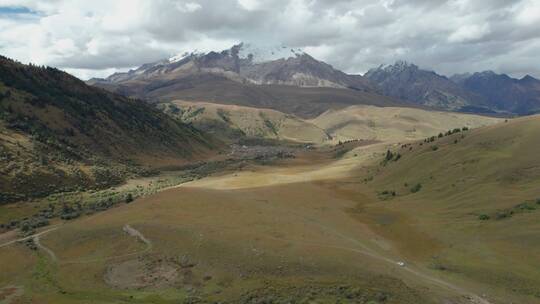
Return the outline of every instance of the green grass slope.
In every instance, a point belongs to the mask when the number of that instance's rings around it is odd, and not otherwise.
[[[0,170],[0,202],[20,199],[29,196],[41,195],[56,191],[97,186],[101,183],[107,184],[116,183],[130,173],[142,173],[144,167],[155,167],[167,162],[182,162],[206,156],[216,144],[200,131],[171,119],[166,115],[143,102],[127,98],[88,86],[83,82],[68,74],[52,68],[26,66],[0,56]]]
[[[533,116],[470,131],[461,132],[446,136],[397,148],[391,160],[373,169],[367,179],[369,184],[379,195],[381,202],[370,206],[372,214],[380,214],[369,218],[383,234],[399,243],[410,259],[424,263],[436,270],[455,277],[467,277],[524,297],[524,303],[540,303],[540,243],[537,238],[540,227],[540,159],[540,117]],[[404,223],[408,223],[427,235],[432,242],[413,242],[402,228]]]
[[[332,139],[322,129],[309,122],[290,114],[285,114],[278,111],[267,109],[262,109],[232,105],[225,105],[201,102],[174,101],[169,103],[163,103],[158,106],[168,114],[185,123],[191,123],[198,129],[214,134],[219,137],[232,141],[236,141],[243,138],[261,138],[320,144]]]

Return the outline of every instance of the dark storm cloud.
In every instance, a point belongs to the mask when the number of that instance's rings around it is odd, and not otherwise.
[[[540,78],[540,67],[537,63],[540,51],[540,2],[535,0],[508,1],[502,0],[275,0],[166,0],[66,1],[0,0],[0,7],[34,12],[40,17],[27,20],[0,13],[0,27],[7,29],[0,32],[0,52],[23,61],[31,61],[42,64],[53,64],[84,77],[116,69],[124,69],[193,49],[206,50],[219,50],[241,41],[267,45],[285,45],[304,48],[314,56],[348,72],[361,73],[372,67],[402,59],[411,61],[423,67],[447,74],[489,69],[518,76],[529,74]]]

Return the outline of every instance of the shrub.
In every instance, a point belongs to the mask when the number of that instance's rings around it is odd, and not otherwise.
[[[469,128],[465,126],[465,127],[462,128],[462,131],[468,131],[469,129]]]
[[[536,200],[536,204],[539,204],[540,206],[540,198]]]
[[[125,202],[127,203],[131,203],[133,201],[133,197],[131,193],[129,193],[126,195]]]
[[[394,156],[392,152],[389,150],[387,150],[385,158],[387,162],[388,161],[392,160]]]
[[[72,212],[70,213],[62,214],[61,217],[62,220],[71,220],[79,217],[80,215],[80,213],[78,212]]]
[[[415,193],[419,192],[422,188],[422,185],[419,183],[418,183],[415,185],[410,189],[411,193]]]
[[[437,151],[439,149],[438,146],[433,146],[431,147],[432,151]]]
[[[503,211],[498,211],[496,214],[496,219],[498,220],[507,219],[505,218],[510,218],[512,216],[514,212],[510,210],[501,210]]]
[[[480,214],[478,217],[479,220],[489,220],[490,218],[490,216],[486,214]]]
[[[397,153],[394,158],[394,161],[398,161],[401,157],[401,154]]]
[[[536,207],[533,205],[525,202],[525,203],[520,204],[515,207],[516,208],[523,211],[529,211],[536,210]]]
[[[441,138],[444,136],[443,133],[439,133],[438,137]]]

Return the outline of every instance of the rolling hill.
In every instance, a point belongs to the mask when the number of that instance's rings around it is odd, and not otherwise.
[[[173,102],[159,104],[159,108],[163,109],[166,113],[176,118],[185,123],[192,123],[196,128],[212,134],[220,138],[227,139],[230,141],[237,141],[242,138],[261,138],[310,143],[323,143],[331,140],[330,136],[317,126],[295,116],[290,114],[285,114],[274,110],[262,109],[232,105],[224,105],[200,102],[172,101]]]
[[[279,111],[232,105],[226,105],[203,102],[174,101],[161,103],[157,106],[168,114],[185,123],[191,123],[197,128],[234,142],[244,138],[265,138],[326,145],[336,144],[340,141],[346,141],[359,139],[369,141],[392,142],[417,140],[432,136],[459,127],[475,128],[494,124],[502,121],[502,119],[483,116],[458,113],[429,111],[415,108],[363,106],[350,106],[342,109],[328,110],[313,119],[304,119],[291,114],[286,114]]]
[[[129,175],[145,173],[149,169],[172,163],[181,163],[211,155],[213,148],[219,147],[219,143],[192,127],[179,123],[146,103],[131,99],[89,86],[71,75],[52,68],[23,65],[3,57],[0,60],[0,104],[1,108],[0,123],[1,174],[0,183],[1,201],[8,201],[60,191],[103,186],[117,183]]]
[[[467,277],[491,286],[501,294],[516,294],[524,297],[519,303],[537,303],[540,299],[540,265],[537,256],[540,251],[539,243],[535,241],[540,227],[540,164],[537,156],[540,150],[537,139],[540,135],[540,116],[532,116],[470,131],[462,131],[429,141],[420,142],[399,147],[392,152],[401,155],[373,169],[367,178],[368,184],[379,196],[382,201],[363,209],[364,219],[373,223],[379,233],[400,243],[401,251],[407,254],[409,259],[423,263],[442,274],[459,278]],[[424,232],[424,239],[432,241],[414,242],[412,237],[407,237],[403,224]],[[405,243],[398,240],[409,239]]]
[[[352,106],[338,110],[329,110],[309,122],[326,131],[336,141],[344,141],[356,139],[373,140],[385,142],[403,142],[421,139],[446,132],[450,129],[465,127],[474,128],[495,124],[503,120],[500,119],[482,116],[448,112],[441,112],[410,108],[396,107]]]

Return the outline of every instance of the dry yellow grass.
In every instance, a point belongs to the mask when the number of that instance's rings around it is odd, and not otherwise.
[[[201,102],[174,101],[170,103],[175,105],[184,112],[175,116],[186,122],[191,122],[200,127],[209,131],[220,135],[224,135],[226,130],[222,128],[228,128],[244,135],[250,137],[267,138],[303,142],[323,143],[329,139],[325,132],[318,127],[308,122],[293,115],[280,112],[275,110],[254,108],[235,105],[226,105]],[[228,135],[233,136],[234,132]]]
[[[452,129],[466,126],[470,128],[492,125],[504,120],[501,119],[482,116],[458,113],[430,111],[412,108],[392,107],[358,106],[351,106],[337,110],[329,110],[309,122],[325,130],[336,140],[367,139],[389,142],[395,142],[422,139]]]

